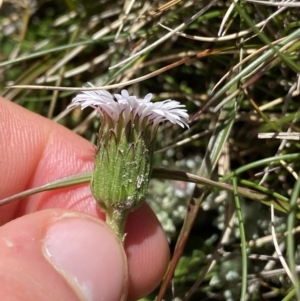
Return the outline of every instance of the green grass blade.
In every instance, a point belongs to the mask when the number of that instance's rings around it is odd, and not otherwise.
[[[246,247],[247,245],[245,233],[244,224],[241,207],[240,202],[238,189],[237,184],[237,179],[235,176],[233,179],[233,188],[234,198],[237,215],[239,225],[240,233],[241,244],[242,264],[242,279],[241,294],[240,299],[241,301],[245,300],[246,293],[247,287],[247,252]]]

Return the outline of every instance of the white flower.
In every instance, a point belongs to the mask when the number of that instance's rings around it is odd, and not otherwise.
[[[68,108],[69,109],[80,105],[82,110],[87,107],[92,107],[98,111],[100,115],[107,114],[113,121],[118,121],[121,115],[127,123],[132,117],[138,116],[141,124],[147,118],[148,123],[152,123],[154,128],[159,124],[165,121],[169,121],[174,124],[178,124],[182,127],[189,127],[188,124],[189,115],[188,115],[184,105],[181,104],[177,101],[168,99],[164,101],[155,103],[151,102],[152,96],[151,92],[142,99],[140,99],[135,96],[130,96],[126,90],[122,90],[120,94],[114,94],[116,101],[108,91],[102,90],[98,90],[96,91],[83,91],[74,98]],[[93,85],[89,83],[90,86],[94,87]]]
[[[98,136],[94,170],[90,185],[92,194],[106,215],[106,221],[112,228],[120,239],[124,242],[125,225],[128,214],[134,210],[145,200],[151,175],[157,128],[163,121],[169,121],[182,127],[188,127],[188,115],[185,106],[174,100],[167,100],[155,103],[151,102],[152,94],[148,94],[142,99],[130,95],[126,90],[122,90],[120,94],[114,94],[114,98],[109,92],[104,90],[88,91],[83,91],[74,98],[68,108],[69,109],[79,106],[83,109],[90,106],[99,112],[101,120]]]

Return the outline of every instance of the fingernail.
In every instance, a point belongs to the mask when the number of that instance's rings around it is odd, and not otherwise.
[[[47,259],[69,283],[77,294],[80,300],[92,301],[101,300],[112,301],[125,299],[127,291],[127,265],[125,255],[123,248],[118,240],[106,225],[88,218],[80,217],[66,217],[56,221],[47,229],[44,241],[44,253]]]

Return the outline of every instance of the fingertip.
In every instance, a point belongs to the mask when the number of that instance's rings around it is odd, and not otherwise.
[[[104,300],[125,300],[128,288],[128,280],[127,259],[122,244],[111,230],[105,223],[76,213],[61,217],[47,228],[44,240],[44,255],[51,264],[55,267],[78,294],[83,296],[84,299],[89,301]]]
[[[40,186],[61,178],[83,172],[92,170],[94,163],[94,149],[91,143],[61,125],[39,115],[29,111],[14,103],[0,97],[0,131],[5,137],[5,143],[0,143],[0,170],[6,171],[0,175],[1,184],[0,199],[13,195],[23,190]],[[24,200],[6,205],[0,210],[0,224],[4,224],[13,218],[20,216],[26,212],[31,211],[26,208],[27,204],[37,206],[48,198],[46,193],[33,196],[28,198],[28,203]],[[61,193],[55,191],[56,196],[66,200],[66,190],[60,190]]]
[[[83,300],[92,301],[101,299],[114,301],[126,298],[128,284],[127,277],[127,262],[124,250],[118,239],[105,223],[85,214],[57,209],[52,209],[34,213],[15,220],[0,228],[0,234],[3,239],[0,242],[0,257],[6,259],[0,262],[0,283],[1,299],[14,298],[18,300]]]
[[[160,223],[154,213],[147,204],[143,204],[142,206],[132,213],[129,217],[126,229],[128,235],[126,238],[125,248],[128,261],[129,273],[129,291],[128,300],[136,300],[148,294],[154,290],[162,280],[168,266],[170,255],[169,245],[164,231],[162,228]]]

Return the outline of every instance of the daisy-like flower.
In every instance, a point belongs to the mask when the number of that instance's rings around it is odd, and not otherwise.
[[[94,171],[91,183],[91,190],[94,197],[106,215],[107,222],[113,229],[120,239],[124,242],[124,229],[128,214],[139,206],[145,198],[151,173],[156,134],[159,124],[165,121],[169,121],[182,127],[188,127],[188,115],[185,106],[174,100],[167,100],[155,103],[151,102],[152,94],[148,94],[142,99],[129,95],[126,90],[122,90],[120,94],[114,94],[115,99],[108,91],[102,90],[95,91],[83,91],[74,98],[68,108],[68,110],[80,105],[82,109],[89,107],[96,109],[100,115],[101,124],[98,137]]]

